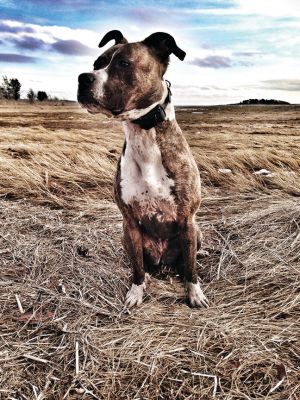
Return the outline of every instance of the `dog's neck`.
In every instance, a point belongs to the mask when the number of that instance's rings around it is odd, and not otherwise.
[[[144,110],[144,113],[140,113],[139,119],[146,115],[151,110],[158,105],[164,106],[164,120],[152,126],[148,129],[144,129],[141,125],[135,122],[137,120],[127,119],[122,122],[126,141],[127,145],[134,145],[134,143],[138,143],[143,149],[145,151],[149,150],[149,146],[154,143],[156,143],[156,139],[157,135],[163,135],[168,132],[176,130],[178,126],[175,115],[175,110],[174,106],[171,101],[171,94],[169,89],[169,85],[163,80],[164,90],[161,100],[153,105]],[[168,96],[168,102],[165,101]]]
[[[160,124],[169,118],[171,118],[169,114],[167,117],[166,110],[169,104],[171,104],[171,98],[172,94],[170,89],[171,85],[169,81],[163,81],[164,91],[161,101],[147,108],[149,111],[144,113],[138,118],[132,121],[133,123],[138,125],[143,129],[148,130]],[[170,114],[170,107],[168,110]]]
[[[170,84],[168,81],[162,80],[163,91],[162,92],[161,99],[146,108],[142,109],[135,109],[128,111],[123,112],[120,116],[121,121],[128,123],[128,122],[133,123],[139,127],[144,130],[149,130],[154,127],[158,125],[162,125],[162,122],[175,120],[175,115],[174,106],[172,105],[171,98]],[[160,117],[163,116],[163,118]]]
[[[125,135],[126,141],[132,139],[133,135],[142,135],[143,137],[147,136],[151,136],[157,132],[157,131],[162,132],[168,128],[172,125],[177,124],[175,116],[175,111],[174,107],[172,103],[168,103],[165,109],[165,120],[156,126],[149,129],[143,129],[140,125],[135,123],[135,122],[130,120],[126,120],[122,122],[123,128]]]

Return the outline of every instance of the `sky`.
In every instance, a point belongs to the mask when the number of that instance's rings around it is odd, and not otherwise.
[[[95,0],[0,0],[0,77],[18,78],[22,85],[22,96],[26,97],[27,89],[44,90],[53,96],[71,100],[76,100],[78,74],[92,70],[93,62],[104,51],[97,46],[106,32],[113,29],[119,29],[130,43],[139,41],[156,31],[168,32],[175,38],[177,45],[188,54],[183,62],[173,55],[165,78],[172,82],[174,104],[180,105],[203,105],[236,103],[249,98],[272,98],[300,104],[300,0],[191,0],[187,1],[169,0],[160,1],[156,0],[141,1],[123,0],[105,1]]]

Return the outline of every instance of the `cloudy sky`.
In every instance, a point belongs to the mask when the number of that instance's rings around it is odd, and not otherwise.
[[[93,61],[102,51],[97,47],[103,35],[109,30],[119,29],[129,41],[139,41],[155,31],[164,31],[172,34],[181,48],[186,51],[187,55],[183,63],[173,56],[166,77],[172,82],[175,104],[219,104],[232,103],[249,98],[274,98],[300,104],[300,0],[191,0],[187,1],[169,0],[160,1],[156,0],[138,1],[126,0],[104,1],[98,0],[0,0],[0,76],[15,77],[21,81],[23,96],[30,87],[36,90],[44,90],[61,98],[76,99],[77,75],[92,69]]]

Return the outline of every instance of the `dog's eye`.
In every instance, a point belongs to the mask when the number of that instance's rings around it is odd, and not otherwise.
[[[119,63],[119,66],[123,67],[127,67],[131,64],[127,61],[123,60],[119,60],[118,65]]]

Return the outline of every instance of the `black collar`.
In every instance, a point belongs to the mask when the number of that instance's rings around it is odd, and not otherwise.
[[[170,82],[166,80],[168,92],[167,96],[163,104],[161,106],[160,104],[156,106],[152,109],[146,114],[139,118],[130,122],[132,122],[138,125],[143,129],[148,130],[156,126],[160,123],[164,121],[165,121],[166,117],[165,109],[167,105],[171,102],[171,96],[172,94],[170,89],[171,85],[171,83]]]

